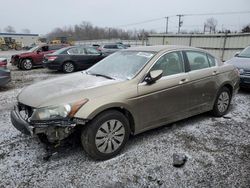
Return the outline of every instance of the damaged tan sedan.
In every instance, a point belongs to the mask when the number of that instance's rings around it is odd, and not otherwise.
[[[232,96],[237,92],[239,85],[239,73],[232,65],[224,64],[207,52],[200,49],[182,46],[151,46],[132,48],[118,52],[104,59],[86,71],[76,73],[62,77],[45,81],[26,87],[17,97],[18,103],[11,112],[11,119],[14,126],[24,134],[32,135],[45,136],[50,143],[58,143],[67,137],[75,131],[81,131],[81,140],[83,147],[88,154],[95,159],[108,159],[118,154],[129,139],[130,134],[134,135],[182,119],[205,112],[210,111],[216,116],[223,116],[228,110]]]

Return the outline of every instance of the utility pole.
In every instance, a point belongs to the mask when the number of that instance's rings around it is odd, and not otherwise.
[[[168,23],[169,17],[165,17],[166,19],[166,35],[168,32]]]
[[[181,14],[177,15],[175,15],[179,17],[178,31],[178,35],[180,32],[180,27],[182,26],[183,22],[181,19],[181,17],[185,16],[183,15],[179,15]]]

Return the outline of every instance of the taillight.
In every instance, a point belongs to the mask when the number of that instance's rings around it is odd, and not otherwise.
[[[56,57],[58,56],[49,56],[47,57],[46,57],[48,61],[53,61],[58,58]]]
[[[7,66],[7,62],[3,61],[0,61],[0,67],[6,67]]]

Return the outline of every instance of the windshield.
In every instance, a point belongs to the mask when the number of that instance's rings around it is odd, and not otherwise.
[[[250,46],[246,48],[237,56],[239,57],[243,57],[250,58]]]
[[[40,46],[36,46],[34,47],[33,47],[26,52],[33,52],[37,50]]]
[[[121,80],[131,79],[138,73],[149,60],[153,57],[154,53],[150,52],[129,51],[121,51],[113,54],[105,58],[95,65],[89,69],[87,71],[88,74],[100,75],[104,75],[115,79],[123,79]]]

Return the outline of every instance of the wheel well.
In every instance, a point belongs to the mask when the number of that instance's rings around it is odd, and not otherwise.
[[[75,62],[70,60],[67,60],[63,62],[62,65],[62,66],[66,63],[70,62],[71,63],[75,66]]]
[[[231,96],[233,92],[233,87],[229,84],[226,84],[222,87],[225,87],[229,89]]]
[[[26,58],[21,58],[19,62],[20,63],[22,63],[23,60],[28,59],[30,60],[33,65],[33,59],[30,57],[24,57]]]
[[[99,114],[109,110],[115,110],[120,112],[127,117],[128,121],[129,119],[129,124],[131,132],[134,133],[135,129],[135,124],[134,119],[131,113],[127,109],[119,107],[111,107],[113,108],[104,109],[106,110],[102,111],[95,116],[99,115]]]

